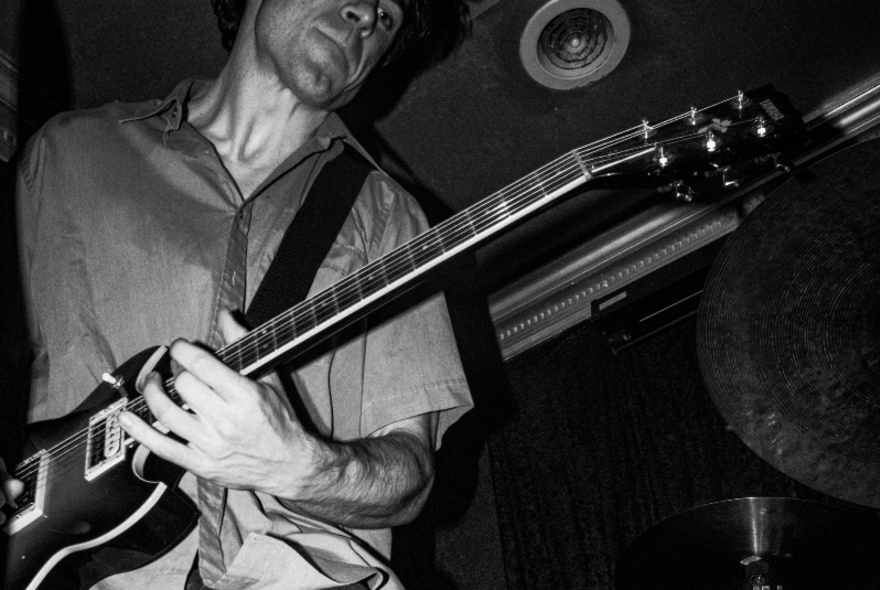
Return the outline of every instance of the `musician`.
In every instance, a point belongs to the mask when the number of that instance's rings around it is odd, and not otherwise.
[[[36,422],[72,411],[96,386],[102,375],[145,348],[174,340],[169,351],[179,370],[175,387],[192,414],[172,403],[156,373],[148,376],[142,394],[159,423],[189,442],[179,443],[127,411],[119,419],[127,433],[155,453],[188,470],[182,486],[198,498],[201,515],[198,531],[163,558],[137,571],[108,578],[99,587],[140,588],[397,588],[401,585],[388,566],[391,527],[415,518],[433,481],[433,455],[445,430],[472,405],[442,296],[433,296],[389,321],[365,320],[363,330],[340,339],[335,348],[290,374],[302,401],[295,409],[275,377],[256,382],[239,375],[208,353],[245,333],[230,311],[247,309],[289,224],[321,169],[347,146],[368,157],[334,111],[351,100],[374,69],[430,27],[430,0],[253,0],[247,3],[228,61],[214,80],[185,80],[164,99],[132,104],[114,103],[94,110],[58,115],[33,137],[19,161],[18,203],[22,265],[35,357],[29,418]],[[371,172],[310,289],[314,294],[428,228],[422,212],[398,184],[379,170]],[[198,544],[198,566],[191,568]]]

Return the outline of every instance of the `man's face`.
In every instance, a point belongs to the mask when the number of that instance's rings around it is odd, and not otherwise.
[[[274,70],[284,85],[296,94],[299,99],[313,107],[324,110],[334,110],[351,100],[363,83],[367,76],[393,42],[404,18],[401,0],[264,0],[257,13],[255,34],[258,58]]]

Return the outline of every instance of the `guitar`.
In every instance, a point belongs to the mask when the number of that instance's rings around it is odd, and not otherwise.
[[[732,183],[738,166],[765,162],[805,137],[805,126],[785,97],[769,85],[655,124],[646,123],[567,153],[445,221],[217,351],[217,357],[244,376],[255,379],[267,374],[280,363],[296,357],[311,345],[398,295],[444,261],[475,247],[576,189],[595,181],[654,186],[689,200],[691,185],[712,182]],[[152,424],[155,420],[138,390],[145,374],[169,362],[164,347],[145,351],[106,375],[89,399],[105,401],[59,419],[30,425],[29,436],[38,450],[18,465],[13,475],[26,484],[0,535],[0,547],[5,553],[3,588],[10,590],[35,590],[66,556],[95,549],[132,528],[173,489],[180,476],[179,470],[161,473],[145,450],[126,437],[116,420],[120,410],[130,410]],[[171,377],[164,383],[170,398],[182,405]]]

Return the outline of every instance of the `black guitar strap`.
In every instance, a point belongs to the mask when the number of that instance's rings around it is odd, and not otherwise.
[[[307,194],[303,204],[286,231],[278,250],[245,315],[246,322],[252,327],[259,326],[304,300],[317,272],[349,214],[366,178],[375,168],[353,148],[346,144],[341,154],[323,167]],[[185,590],[205,588],[198,567],[197,553],[186,581]],[[279,374],[291,401],[296,406],[299,398],[292,394],[296,386]]]
[[[247,322],[253,329],[304,300],[317,272],[349,214],[366,178],[375,168],[351,146],[344,144],[345,148],[336,158],[325,165],[309,191],[307,197],[288,228],[276,254],[245,315]]]
[[[341,229],[367,176],[374,168],[364,157],[347,145],[340,155],[323,167],[282,240],[278,250],[244,318],[253,327],[257,326],[304,300],[320,265]],[[198,513],[188,498],[175,492],[163,494],[159,504],[133,527],[93,552],[74,553],[62,562],[66,566],[54,568],[47,579],[53,581],[46,586],[61,589],[84,590],[111,573],[133,569],[142,565],[166,548],[175,544],[195,525]],[[196,559],[188,576],[186,588],[202,588]],[[293,383],[284,382],[285,388],[294,388]]]

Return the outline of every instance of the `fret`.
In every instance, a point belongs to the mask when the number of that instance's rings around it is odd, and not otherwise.
[[[256,336],[256,332],[251,332],[242,340],[235,342],[218,352],[218,356],[226,365],[235,370],[240,372],[245,364],[242,360],[243,354],[243,350],[253,341]]]
[[[296,309],[300,309],[305,313],[300,313],[295,317],[296,325],[296,332],[299,334],[304,334],[310,331],[319,323],[312,303],[311,301],[307,301]]]
[[[312,307],[315,319],[319,325],[331,319],[338,314],[339,309],[338,309],[335,298],[329,295],[332,295],[325,292],[317,299]]]
[[[459,223],[454,223],[447,227],[443,228],[443,231],[436,231],[437,239],[444,254],[449,252],[465,241],[469,236],[470,232],[468,227],[464,227]]]
[[[417,266],[421,266],[432,259],[444,253],[442,248],[442,244],[438,242],[436,235],[432,232],[428,234],[424,234],[415,240],[410,249],[410,253],[413,260]]]
[[[362,291],[361,283],[356,275],[350,275],[332,287],[337,305],[340,310],[345,310],[363,300],[365,296]]]
[[[408,251],[395,251],[388,255],[388,263],[386,266],[385,275],[389,283],[418,269],[419,265],[416,260],[412,257]],[[393,267],[393,272],[389,272],[387,267]],[[393,278],[390,277],[393,273]]]
[[[467,221],[468,226],[471,237],[477,236],[479,233],[476,226],[474,219],[474,215],[473,208],[469,208],[462,211],[461,217]]]
[[[258,359],[269,355],[277,350],[277,343],[273,328],[268,325],[264,325],[256,330],[253,334],[254,343],[251,349],[256,355]]]
[[[385,275],[385,264],[381,264],[370,267],[370,272],[365,273],[363,277],[359,277],[360,288],[364,298],[371,296],[387,286],[388,282]]]
[[[299,327],[296,323],[294,316],[290,313],[288,313],[283,316],[278,316],[279,324],[275,330],[276,345],[280,347],[295,340],[299,332]]]

